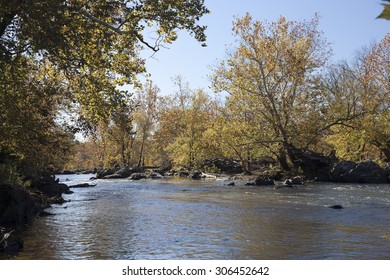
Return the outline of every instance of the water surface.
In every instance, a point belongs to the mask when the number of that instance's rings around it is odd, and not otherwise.
[[[145,180],[134,182],[126,180],[98,180],[95,188],[74,189],[74,194],[63,196],[69,202],[60,206],[54,206],[46,211],[56,215],[35,219],[24,234],[25,248],[15,259],[222,259],[390,259],[390,185],[328,184],[309,184],[293,189],[275,189],[268,187],[248,187],[243,185],[227,186],[225,181],[165,180]],[[65,183],[70,185],[88,179],[92,175],[60,175],[60,180],[71,179]],[[346,208],[334,211],[326,206],[340,204]]]

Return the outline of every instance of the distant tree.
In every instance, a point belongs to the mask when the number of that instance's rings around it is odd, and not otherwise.
[[[134,122],[135,126],[136,139],[139,143],[138,155],[138,159],[137,166],[143,166],[145,162],[145,155],[151,147],[148,145],[155,130],[157,123],[157,97],[160,90],[152,81],[147,81],[143,86],[143,88],[137,92],[136,100],[137,108],[134,114]]]

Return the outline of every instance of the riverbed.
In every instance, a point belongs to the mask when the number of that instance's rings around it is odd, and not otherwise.
[[[275,189],[271,187],[244,186],[244,182],[236,182],[236,186],[228,186],[226,180],[202,180],[198,181],[163,179],[134,181],[124,180],[97,180],[94,188],[73,189],[73,194],[62,196],[70,202],[52,207],[46,210],[53,215],[36,218],[23,233],[24,249],[13,259],[50,259],[59,260],[102,259],[106,260],[127,259],[131,260],[162,259],[278,259],[390,259],[390,185],[335,184],[313,183],[295,188]],[[70,185],[87,181],[93,175],[59,175],[59,180]],[[327,208],[338,203],[345,208],[338,210]]]

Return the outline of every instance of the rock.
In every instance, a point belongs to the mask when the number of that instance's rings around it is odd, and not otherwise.
[[[303,178],[299,176],[298,176],[291,178],[284,181],[283,184],[284,185],[286,186],[301,185],[303,184]]]
[[[202,172],[196,171],[192,173],[188,176],[190,179],[201,179],[202,177]]]
[[[58,204],[60,205],[67,202],[62,196],[59,195],[51,198],[50,199],[50,204]]]
[[[201,178],[204,179],[216,179],[217,177],[217,176],[209,174],[203,173],[202,172]]]
[[[0,253],[16,253],[23,248],[23,241],[16,234],[14,230],[7,232],[4,228],[0,228]]]
[[[247,186],[255,186],[255,183],[253,182],[248,182],[244,185]]]
[[[209,172],[219,172],[229,174],[242,173],[243,169],[240,163],[237,161],[224,158],[212,158],[214,159],[205,160],[202,165],[203,166],[203,170],[214,170]]]
[[[332,167],[337,160],[333,152],[327,156],[307,149],[300,149],[295,147],[291,145],[288,149],[291,158],[293,158],[294,167],[299,167],[302,171],[306,178],[310,180],[316,179],[318,181],[329,181],[329,173]]]
[[[174,174],[175,176],[184,177],[189,177],[190,175],[190,173],[186,171],[180,171]]]
[[[235,186],[235,182],[230,182],[232,183],[229,183],[225,186]]]
[[[274,180],[271,178],[263,176],[258,176],[255,180],[254,185],[257,186],[267,186],[274,185]]]
[[[43,211],[39,213],[39,216],[42,217],[51,216],[56,215],[45,211]]]
[[[69,186],[69,188],[89,188],[97,186],[95,185],[97,184],[82,183],[80,184],[78,184]]]
[[[282,189],[291,189],[296,187],[296,185],[279,185],[274,188],[275,190]]]
[[[152,172],[149,176],[150,179],[162,179],[163,177],[160,173]]]
[[[132,180],[137,180],[146,179],[147,177],[145,173],[134,173],[127,179]]]
[[[196,171],[192,173],[188,176],[191,179],[215,179],[218,178],[214,175],[207,174],[202,172]]]
[[[22,224],[27,222],[31,218],[37,214],[45,208],[50,203],[47,201],[45,201],[43,194],[33,193],[19,186],[15,186],[5,185],[0,184],[0,224]]]
[[[101,170],[97,173],[96,178],[98,179],[102,179],[107,176],[110,175],[114,174],[117,171],[114,169],[104,169],[102,170]]]
[[[345,208],[341,205],[331,205],[333,206],[329,206],[328,208],[335,209],[343,209]]]
[[[58,183],[54,182],[42,182],[37,184],[34,188],[46,195],[50,197],[51,197],[63,194],[65,193],[69,193],[69,188],[66,184]]]
[[[389,182],[389,170],[383,169],[377,164],[371,161],[361,162],[358,163],[350,161],[342,161],[333,167],[330,173],[330,177],[333,182],[363,183],[375,183],[380,184]]]

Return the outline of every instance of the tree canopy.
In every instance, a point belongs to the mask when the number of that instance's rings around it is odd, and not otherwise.
[[[58,142],[67,133],[66,128],[76,128],[93,131],[100,125],[113,129],[110,122],[114,122],[130,131],[132,126],[133,110],[132,101],[128,92],[121,90],[120,86],[127,85],[139,86],[137,74],[145,72],[144,60],[140,58],[140,50],[147,48],[157,52],[162,45],[176,41],[178,30],[186,30],[202,44],[206,41],[205,26],[199,25],[200,18],[209,12],[204,5],[204,0],[169,1],[147,0],[122,1],[118,0],[102,1],[76,0],[39,0],[35,1],[19,0],[0,0],[0,7],[0,104],[1,111],[0,132],[0,167],[8,173],[10,165],[24,177],[37,179],[44,171],[54,167],[51,163],[54,158],[59,159],[58,153],[49,153],[49,146],[57,143],[60,151],[64,146]],[[154,30],[155,38],[148,38],[144,34]],[[47,144],[47,153],[42,152]]]

